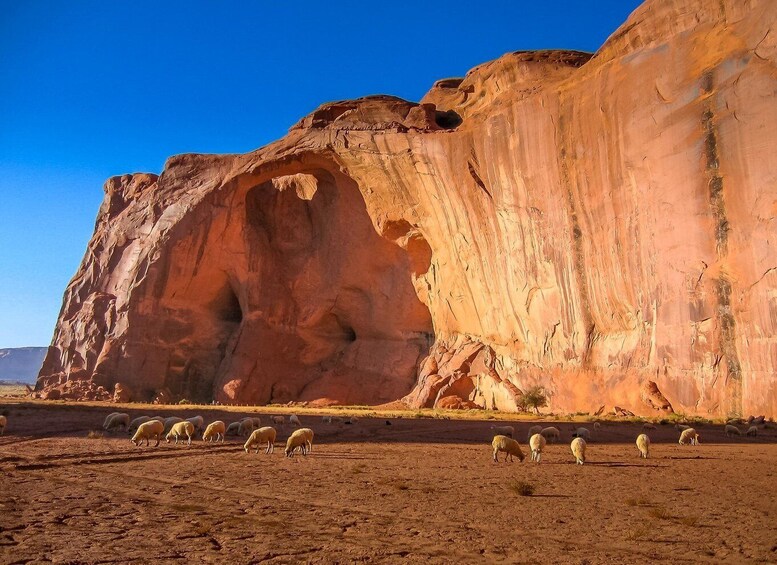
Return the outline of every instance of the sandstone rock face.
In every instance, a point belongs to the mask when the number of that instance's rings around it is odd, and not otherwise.
[[[475,68],[464,78],[438,81],[419,105],[388,96],[327,104],[299,122],[282,140],[247,155],[183,155],[169,159],[161,175],[137,174],[109,179],[94,235],[79,271],[66,290],[62,312],[36,388],[60,389],[70,381],[87,381],[110,390],[117,381],[128,384],[139,401],[166,389],[175,398],[253,403],[288,402],[375,404],[401,399],[409,406],[472,406],[517,410],[527,387],[544,385],[553,411],[622,410],[646,415],[666,411],[719,415],[777,413],[777,161],[769,157],[776,138],[777,4],[769,0],[652,0],[641,6],[595,55],[565,52],[513,53]]]

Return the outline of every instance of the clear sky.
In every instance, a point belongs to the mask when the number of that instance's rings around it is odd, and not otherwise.
[[[469,68],[513,50],[556,48],[595,51],[639,4],[638,0],[451,1],[249,1],[77,1],[0,0],[0,348],[49,344],[65,288],[83,256],[102,197],[102,183],[110,176],[137,171],[160,172],[166,157],[183,152],[246,152],[283,136],[291,125],[322,102],[384,93],[418,101],[436,79],[463,75]]]

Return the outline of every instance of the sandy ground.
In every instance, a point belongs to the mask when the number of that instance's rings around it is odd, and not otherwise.
[[[759,438],[725,438],[721,426],[701,426],[702,445],[694,447],[676,445],[677,432],[668,425],[649,433],[653,440],[651,459],[639,460],[633,440],[641,430],[638,424],[606,423],[589,444],[587,464],[575,466],[568,444],[572,423],[560,423],[564,441],[547,447],[542,464],[491,461],[489,421],[421,419],[362,419],[354,426],[322,424],[320,417],[302,416],[302,422],[317,432],[312,454],[285,459],[282,445],[292,428],[281,429],[275,454],[244,454],[241,441],[233,437],[221,446],[196,441],[191,447],[168,445],[139,449],[122,432],[88,440],[89,430],[99,430],[111,407],[18,403],[9,405],[9,427],[0,441],[0,563],[142,563],[349,563],[353,562],[496,563],[644,563],[661,559],[673,562],[777,562],[777,430],[766,430]],[[200,409],[207,421],[238,419],[235,413]],[[522,480],[536,487],[533,496],[520,496],[514,488]],[[519,441],[525,446],[528,423],[510,423],[520,429]],[[161,415],[194,415],[194,410],[169,410]]]

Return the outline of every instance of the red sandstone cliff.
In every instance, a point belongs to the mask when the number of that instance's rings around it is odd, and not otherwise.
[[[139,174],[110,178],[87,255],[69,287],[37,389],[106,397],[118,381],[138,399],[151,398],[161,390],[172,397],[254,403],[300,401],[377,404],[402,398],[411,406],[475,404],[507,410],[517,409],[522,390],[537,383],[547,387],[553,411],[591,410],[616,404],[641,414],[670,409],[712,415],[777,413],[777,160],[769,158],[777,127],[777,3],[770,0],[653,0],[640,7],[594,56],[567,52],[513,53],[475,68],[465,78],[439,81],[418,105],[388,96],[326,104],[301,121],[280,141],[246,155],[182,155],[170,159],[161,175]]]

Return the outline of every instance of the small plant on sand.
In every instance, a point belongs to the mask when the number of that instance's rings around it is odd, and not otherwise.
[[[535,489],[534,485],[525,481],[515,481],[510,485],[510,489],[515,493],[521,496],[533,496]]]
[[[179,405],[190,404],[191,404],[191,401],[187,399],[183,398],[178,403]]]
[[[671,516],[665,508],[661,507],[654,507],[649,510],[648,514],[652,517],[659,519],[666,520],[671,519]]]
[[[548,402],[547,395],[543,387],[539,386],[533,386],[526,391],[521,399],[521,403],[525,408],[527,410],[532,409],[539,415],[539,409],[547,405]]]
[[[99,439],[103,438],[103,433],[101,432],[92,430],[87,434],[87,438],[90,439]]]

